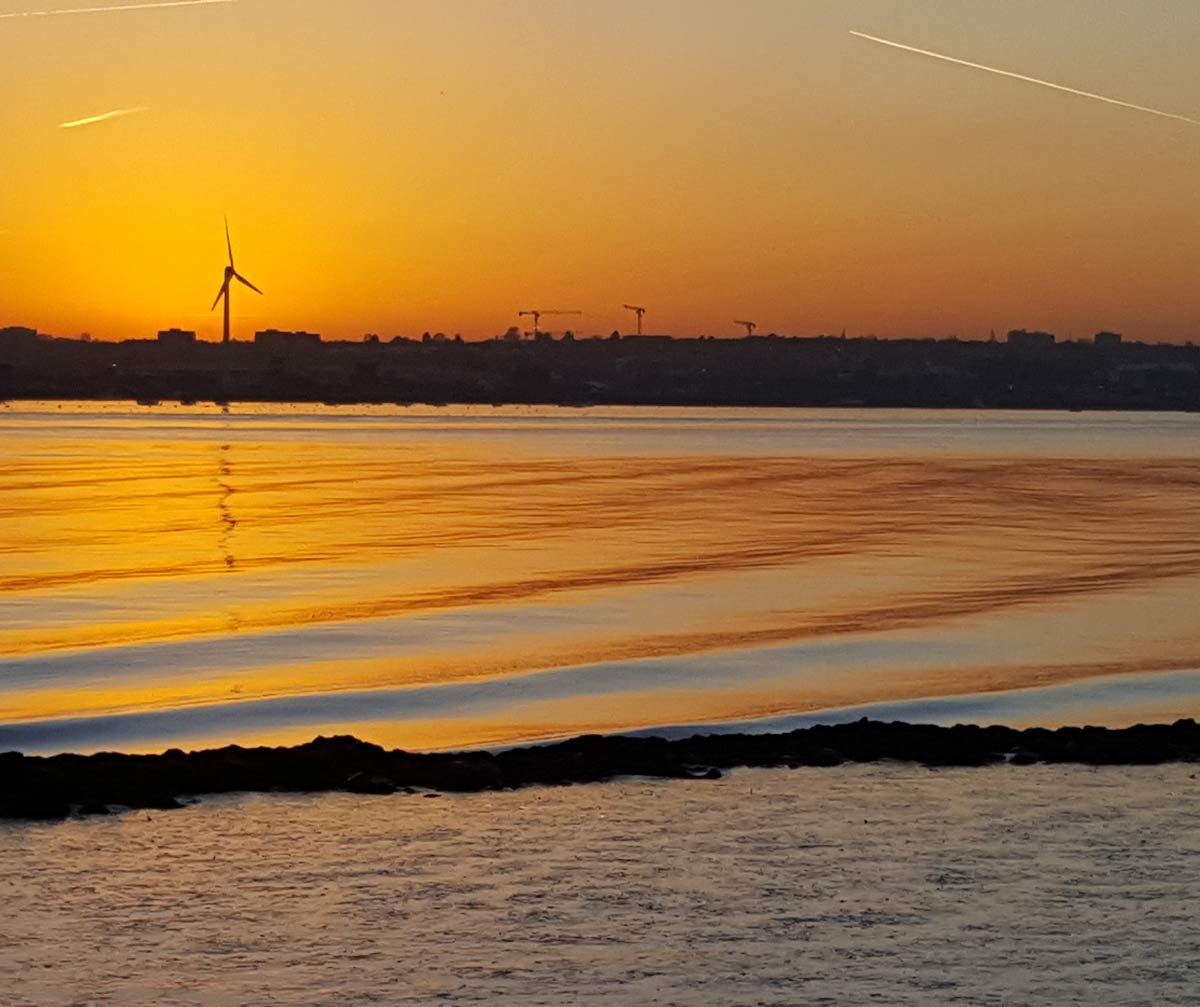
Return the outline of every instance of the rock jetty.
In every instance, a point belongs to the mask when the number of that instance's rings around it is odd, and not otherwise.
[[[1090,727],[1050,729],[964,726],[942,727],[863,720],[851,724],[812,727],[787,733],[702,735],[676,740],[649,737],[586,736],[559,743],[504,750],[422,754],[384,748],[349,737],[320,738],[293,748],[245,748],[238,746],[186,753],[175,748],[160,755],[95,754],[36,757],[14,753],[0,754],[0,819],[61,820],[70,816],[107,814],[124,809],[175,809],[182,798],[234,792],[343,792],[376,795],[404,792],[472,792],[533,786],[580,784],[633,776],[675,779],[719,779],[725,770],[737,767],[826,767],[891,760],[937,767],[1071,763],[1090,765],[1141,765],[1200,760],[1200,726],[1193,720],[1118,729]]]

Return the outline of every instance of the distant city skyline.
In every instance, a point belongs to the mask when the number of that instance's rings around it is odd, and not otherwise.
[[[1189,0],[1163,0],[1120,12],[1073,0],[1011,3],[859,0],[643,2],[568,9],[549,0],[461,0],[431,9],[383,0],[240,0],[224,3],[38,3],[0,0],[0,82],[10,96],[0,140],[7,182],[0,200],[0,324],[28,324],[63,337],[144,338],[173,325],[219,341],[223,319],[208,312],[225,213],[235,224],[239,261],[248,261],[271,303],[232,302],[233,339],[267,328],[317,330],[331,340],[439,331],[477,341],[497,335],[537,305],[583,312],[553,331],[633,331],[629,304],[646,307],[645,332],[732,337],[745,333],[732,319],[755,320],[759,333],[981,338],[1019,326],[1080,338],[1108,329],[1145,342],[1200,340],[1200,198],[1193,180],[1200,150],[1200,84],[1193,69],[1200,10]],[[851,31],[1043,84],[1043,88],[871,44]]]
[[[463,342],[555,340],[570,339],[605,340],[618,336],[624,339],[665,340],[724,339],[733,340],[755,339],[816,340],[832,339],[914,341],[1011,342],[1027,334],[1048,338],[1051,343],[1129,342],[1150,345],[1195,345],[1197,340],[1177,340],[1131,337],[1110,329],[1079,333],[1062,333],[1036,329],[1006,328],[972,336],[950,333],[937,336],[922,334],[904,334],[881,336],[874,333],[832,332],[804,333],[746,328],[753,323],[742,322],[737,332],[715,331],[684,335],[677,333],[653,331],[638,332],[635,324],[597,332],[583,327],[552,327],[542,324],[536,332],[515,324],[485,336],[466,336],[459,330],[426,329],[421,331],[387,332],[376,330],[348,335],[328,334],[305,328],[288,330],[272,325],[258,325],[231,334],[230,343],[256,342],[264,334],[298,335],[328,342],[373,342],[446,340]],[[221,343],[225,341],[223,330],[207,338],[197,326],[162,325],[154,330],[113,338],[97,339],[90,330],[76,334],[49,332],[37,326],[0,318],[0,337],[19,333],[45,340],[124,342],[164,341],[163,337],[186,337],[193,342]]]
[[[269,344],[279,348],[326,343],[343,345],[492,342],[513,343],[630,342],[648,344],[761,341],[796,344],[817,343],[913,343],[930,344],[1003,343],[1021,348],[1090,345],[1111,348],[1124,345],[1195,350],[1196,342],[1189,340],[1181,345],[1167,341],[1126,339],[1124,334],[1108,330],[1078,336],[1071,332],[1065,338],[1056,333],[1033,329],[1010,329],[1002,333],[991,332],[982,340],[951,335],[939,338],[916,336],[880,337],[872,334],[757,332],[754,323],[742,321],[743,333],[735,337],[706,334],[695,336],[625,330],[597,333],[567,329],[555,332],[544,327],[532,331],[515,326],[483,339],[467,339],[459,332],[435,332],[384,334],[373,332],[350,338],[336,337],[326,339],[322,333],[307,330],[257,329],[239,338],[204,340],[196,330],[175,326],[118,340],[96,340],[88,331],[75,337],[40,331],[36,326],[0,324],[0,350],[13,347],[29,348],[48,344],[105,342],[118,346],[154,342],[172,348],[186,348],[198,343],[235,344]]]

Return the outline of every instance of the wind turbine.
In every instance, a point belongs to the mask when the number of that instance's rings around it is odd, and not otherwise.
[[[225,226],[229,259],[229,265],[225,267],[223,283],[210,311],[215,309],[218,303],[224,298],[224,310],[223,343],[230,343],[230,291],[231,281],[235,279],[261,295],[262,291],[238,273],[235,268],[228,222],[226,217]]]

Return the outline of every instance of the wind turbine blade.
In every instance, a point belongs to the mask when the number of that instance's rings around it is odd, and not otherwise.
[[[225,226],[230,267],[234,269],[234,260],[227,216],[225,219]]]
[[[220,302],[222,298],[228,294],[228,280],[224,280],[218,294],[215,299],[211,308],[210,311],[214,310]]]
[[[253,284],[240,275],[235,272],[234,275],[240,282],[261,295],[264,293]]]

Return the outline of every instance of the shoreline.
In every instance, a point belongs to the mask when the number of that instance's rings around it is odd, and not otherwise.
[[[130,399],[147,404],[163,401],[381,403],[712,406],[1112,409],[1197,411],[1200,348],[1183,344],[1057,342],[1048,334],[1020,334],[1013,342],[773,336],[727,339],[618,336],[604,339],[458,342],[448,339],[326,342],[312,334],[265,334],[254,342],[207,343],[164,333],[164,339],[114,342],[51,339],[26,329],[8,344],[8,358],[0,368],[0,399]]]
[[[488,408],[545,408],[575,411],[590,409],[673,409],[687,411],[719,410],[852,411],[881,412],[890,411],[952,413],[1014,413],[1161,414],[1179,416],[1200,415],[1200,403],[1181,403],[1143,401],[1091,404],[1043,401],[1013,403],[947,400],[925,402],[910,400],[825,400],[817,401],[725,399],[700,399],[604,398],[580,399],[528,397],[499,400],[485,397],[392,399],[387,397],[350,397],[346,398],[255,396],[223,398],[192,398],[173,395],[141,399],[126,395],[75,395],[59,396],[16,395],[0,398],[0,407],[37,405],[47,403],[126,405],[132,410],[145,410],[165,406],[226,409],[237,407],[297,406],[339,409],[356,407],[409,409]]]
[[[73,816],[108,815],[119,809],[178,810],[181,798],[233,793],[330,792],[382,795],[423,791],[465,793],[599,782],[625,777],[716,780],[733,768],[833,768],[847,763],[908,762],[932,768],[1049,763],[1088,765],[1142,765],[1200,761],[1200,725],[1193,720],[1115,729],[1097,727],[1025,728],[962,726],[948,727],[863,720],[854,723],[803,728],[786,733],[697,735],[673,740],[656,737],[586,735],[558,743],[500,750],[423,753],[391,750],[350,737],[321,738],[292,748],[246,748],[236,745],[187,753],[174,748],[156,756],[118,754],[27,756],[17,752],[0,753],[0,820],[61,821]]]

